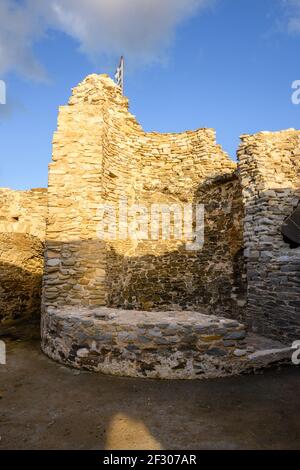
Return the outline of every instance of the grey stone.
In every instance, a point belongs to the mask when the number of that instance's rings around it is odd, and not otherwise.
[[[224,338],[224,340],[240,340],[245,339],[246,335],[246,332],[244,331],[235,331],[228,333]]]
[[[227,352],[219,348],[212,348],[206,351],[206,353],[207,355],[217,357],[227,356]]]

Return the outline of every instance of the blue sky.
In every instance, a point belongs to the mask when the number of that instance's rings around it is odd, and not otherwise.
[[[125,94],[130,98],[130,109],[146,131],[176,132],[203,127],[216,128],[218,142],[234,159],[241,134],[267,130],[278,130],[292,127],[299,128],[300,106],[293,105],[291,99],[291,83],[300,78],[299,50],[300,46],[300,9],[298,0],[201,0],[201,9],[193,8],[189,14],[179,11],[170,19],[170,11],[165,9],[166,21],[159,24],[156,43],[142,37],[148,33],[143,24],[127,42],[131,24],[112,42],[115,30],[104,24],[102,30],[88,36],[82,29],[74,30],[73,25],[62,21],[41,26],[33,25],[27,19],[33,15],[18,16],[18,21],[27,23],[17,40],[30,43],[30,51],[9,43],[18,24],[12,21],[12,12],[5,27],[5,34],[0,35],[0,79],[5,80],[7,87],[7,105],[0,105],[0,135],[1,139],[0,174],[0,186],[21,189],[47,186],[47,166],[51,159],[51,142],[57,119],[58,106],[66,103],[73,87],[89,73],[107,73],[112,75],[119,56],[124,52],[128,63],[125,81]],[[145,27],[154,27],[158,17],[152,16]],[[7,47],[7,55],[1,55],[1,46]],[[93,6],[103,0],[89,0]],[[7,5],[15,0],[2,0]],[[110,21],[116,17],[109,11]],[[185,0],[186,4],[191,3],[198,0]],[[21,0],[15,5],[24,7]],[[159,8],[160,2],[151,1]],[[84,19],[89,27],[90,18]],[[105,10],[101,10],[100,14],[105,16]],[[27,0],[34,5],[35,0]]]

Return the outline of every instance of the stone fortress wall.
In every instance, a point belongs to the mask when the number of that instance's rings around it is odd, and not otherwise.
[[[201,129],[180,134],[145,133],[128,110],[128,102],[109,77],[92,75],[75,88],[68,105],[60,108],[57,131],[54,136],[53,160],[49,168],[49,204],[46,251],[46,270],[44,280],[44,308],[58,306],[98,307],[104,305],[146,310],[201,308],[204,312],[240,317],[245,303],[242,254],[242,225],[243,215],[242,196],[236,174],[236,165],[215,142],[215,132],[210,129]],[[128,205],[141,204],[150,210],[152,203],[170,204],[206,203],[205,243],[203,249],[196,251],[187,251],[184,240],[153,240],[149,241],[115,240],[100,241],[97,236],[100,202],[119,205],[120,198],[126,198]]]
[[[293,211],[297,206],[300,200],[300,131],[288,130],[275,133],[264,132],[252,136],[246,135],[242,136],[242,142],[238,152],[239,165],[245,210],[244,228],[245,256],[247,263],[247,281],[248,289],[247,322],[254,330],[271,337],[291,340],[300,339],[300,248],[292,249],[289,244],[285,243],[281,231],[281,227],[284,221]]]
[[[53,140],[53,157],[49,167],[48,196],[46,190],[18,191],[0,190],[0,244],[1,262],[20,270],[19,282],[27,293],[25,297],[9,286],[17,276],[13,269],[2,269],[0,288],[0,303],[4,305],[4,317],[17,316],[30,310],[31,284],[34,288],[34,304],[37,309],[43,257],[42,252],[45,238],[45,267],[43,285],[43,312],[51,309],[109,307],[152,311],[171,310],[196,310],[245,322],[255,330],[273,338],[290,340],[299,338],[300,248],[292,249],[283,241],[279,226],[299,202],[299,146],[300,132],[293,130],[242,137],[237,166],[215,142],[215,133],[210,128],[176,134],[145,133],[128,110],[128,101],[108,76],[91,75],[75,88],[68,105],[59,109],[58,128]],[[187,251],[184,240],[133,241],[127,240],[102,241],[96,236],[100,218],[99,207],[100,202],[118,205],[121,198],[128,200],[128,205],[141,204],[150,209],[152,203],[178,204],[201,203],[205,204],[205,241],[202,250]],[[21,280],[26,271],[37,272],[36,282]]]
[[[28,191],[14,191],[2,188],[0,192],[0,320],[15,320],[34,316],[38,318],[40,311],[43,266],[44,262],[43,253],[46,227],[47,189],[35,189]]]

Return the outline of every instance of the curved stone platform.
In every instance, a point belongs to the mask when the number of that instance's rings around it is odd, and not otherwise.
[[[257,339],[246,340],[246,333],[244,325],[228,319],[205,315],[198,312],[148,312],[101,308],[91,310],[81,308],[69,307],[62,310],[48,309],[43,318],[42,327],[42,349],[51,358],[67,365],[113,375],[170,379],[194,379],[220,377],[237,374],[252,368],[257,368],[286,357],[290,348],[284,348],[279,343],[269,342],[263,345],[268,347],[267,355],[261,353],[262,345],[257,346]]]

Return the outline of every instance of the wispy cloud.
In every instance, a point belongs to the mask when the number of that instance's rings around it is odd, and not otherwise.
[[[287,27],[289,32],[292,33],[300,33],[300,0],[283,0],[283,4],[286,10],[287,22]]]
[[[118,53],[123,50],[128,55],[143,61],[155,60],[169,44],[172,39],[177,25],[193,14],[200,8],[211,3],[207,0],[99,0],[87,0],[83,2],[79,0],[57,0],[53,2],[57,23],[63,30],[79,40],[83,51],[89,54],[94,54],[107,51]]]
[[[24,4],[13,0],[1,0],[0,5],[0,76],[3,76],[7,72],[12,70],[22,74],[29,78],[43,79],[46,76],[42,66],[35,57],[32,50],[33,45],[42,35],[44,31],[44,26],[38,10],[34,10],[31,16],[32,11],[28,4]]]
[[[78,42],[80,50],[90,57],[94,58],[102,54],[107,55],[125,53],[130,60],[146,63],[160,60],[173,39],[178,25],[202,9],[212,4],[216,0],[18,0],[1,0],[0,7],[0,75],[13,70],[30,78],[41,79],[45,78],[45,72],[33,52],[33,45],[43,37],[49,29],[59,30],[74,38]]]

